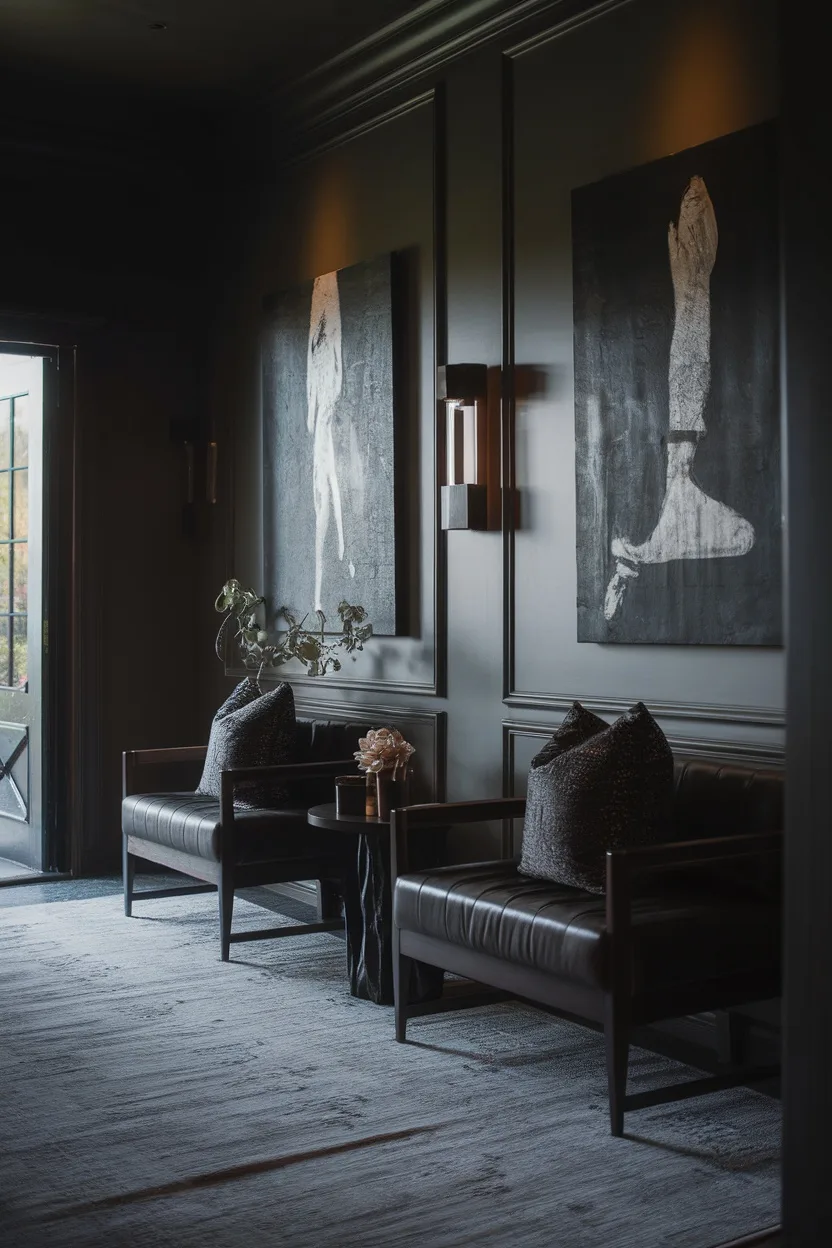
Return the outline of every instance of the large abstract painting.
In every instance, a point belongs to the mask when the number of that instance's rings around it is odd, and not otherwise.
[[[394,364],[391,261],[390,255],[323,275],[308,284],[270,299],[264,353],[264,524],[266,592],[276,611],[282,605],[301,615],[320,609],[334,625],[341,600],[365,606],[376,634],[394,634],[396,627]]]
[[[572,192],[573,233],[578,600],[579,641],[772,645],[781,644],[781,500],[778,383],[778,278],[777,167],[773,126],[767,122]]]

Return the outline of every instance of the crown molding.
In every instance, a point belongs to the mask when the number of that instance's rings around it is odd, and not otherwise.
[[[509,32],[539,17],[551,15],[551,29],[591,17],[619,4],[622,0],[429,0],[413,12],[392,23],[282,88],[269,90],[259,103],[277,110],[299,131],[308,131],[373,103],[378,98],[435,74],[452,61],[505,36]]]

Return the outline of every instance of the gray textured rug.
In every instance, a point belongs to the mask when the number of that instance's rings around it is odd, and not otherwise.
[[[615,1141],[609,1134],[602,1042],[588,1031],[520,1006],[506,1005],[411,1023],[412,1045],[394,1043],[391,1010],[354,1000],[345,991],[343,942],[328,935],[236,946],[232,964],[219,963],[214,896],[137,903],[138,918],[126,920],[117,897],[0,909],[0,1158],[0,1238],[7,1248],[253,1246],[305,1248],[486,1245],[597,1248],[609,1246],[704,1248],[777,1221],[779,1103],[744,1089],[643,1112],[628,1118],[630,1137]],[[637,1049],[631,1067],[634,1089],[689,1071]],[[247,925],[274,925],[275,915],[242,901],[237,916]]]

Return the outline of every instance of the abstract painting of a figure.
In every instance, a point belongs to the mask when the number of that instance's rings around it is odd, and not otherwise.
[[[343,377],[341,344],[342,334],[337,271],[316,279],[313,285],[307,359],[307,427],[314,438],[313,457],[313,491],[316,520],[314,609],[323,610],[322,587],[325,543],[332,513],[337,531],[338,559],[343,562],[345,551],[344,529],[339,479],[332,426],[338,401],[342,392]]]
[[[396,632],[395,525],[395,447],[391,257],[320,275],[311,283],[270,299],[264,351],[264,516],[266,592],[275,609],[284,606],[301,615],[320,609],[334,624],[341,600],[364,605],[378,635]]]
[[[777,183],[772,128],[763,124],[572,193],[575,326],[578,603],[578,640],[600,641],[733,644],[781,643],[780,496],[779,420],[777,398]]]

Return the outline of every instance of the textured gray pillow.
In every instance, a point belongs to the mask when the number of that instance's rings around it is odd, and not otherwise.
[[[606,850],[656,843],[665,839],[673,791],[673,754],[662,731],[643,703],[638,703],[610,726],[575,703],[550,743],[535,757],[529,777],[520,872],[595,893],[605,892]]]
[[[275,765],[294,761],[296,728],[294,702],[291,686],[284,682],[264,695],[256,682],[246,679],[238,685],[214,717],[202,776],[197,793],[220,799],[220,772],[240,767]],[[288,798],[287,789],[271,780],[244,782],[237,786],[235,805],[242,808],[276,808],[284,804]]]

